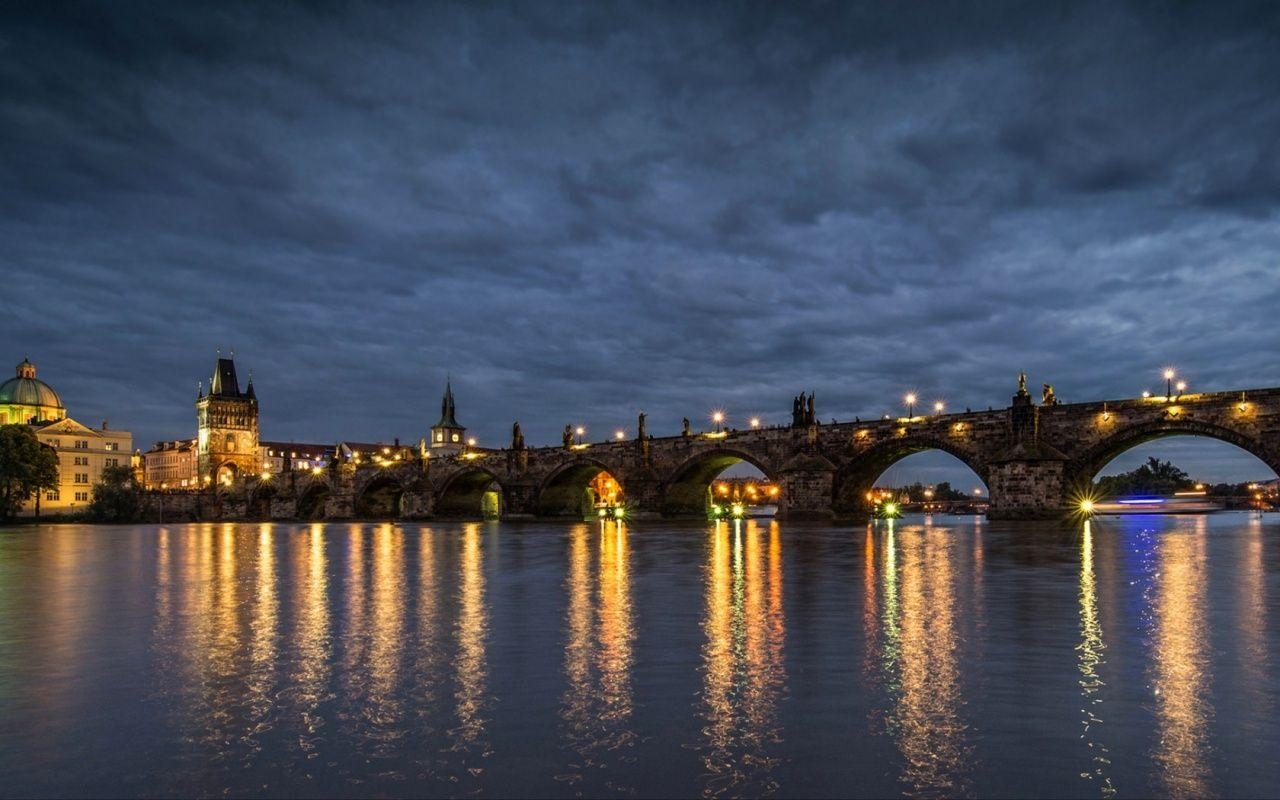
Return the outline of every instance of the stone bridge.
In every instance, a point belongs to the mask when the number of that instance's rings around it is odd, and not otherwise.
[[[1115,456],[1145,441],[1173,435],[1198,435],[1229,442],[1253,454],[1280,473],[1280,388],[1066,404],[1038,404],[1021,388],[1007,409],[816,425],[811,409],[806,420],[792,426],[705,433],[559,447],[473,450],[449,454],[412,455],[390,465],[339,464],[318,473],[296,473],[265,480],[252,478],[230,490],[231,507],[257,519],[477,518],[487,492],[497,498],[502,519],[579,516],[585,487],[602,471],[617,480],[633,517],[704,517],[708,486],[723,469],[742,460],[754,465],[780,488],[779,517],[798,519],[866,518],[865,494],[884,471],[909,454],[932,449],[946,451],[970,467],[989,488],[989,517],[1012,519],[1047,518],[1067,514],[1099,470]]]

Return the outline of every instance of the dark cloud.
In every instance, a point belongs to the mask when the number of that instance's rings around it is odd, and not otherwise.
[[[646,410],[656,433],[717,407],[779,420],[800,387],[817,391],[823,418],[881,415],[910,388],[958,407],[1004,406],[1020,368],[1072,399],[1133,396],[1173,362],[1199,387],[1280,385],[1273,317],[1280,295],[1280,89],[1280,10],[1272,4],[618,4],[16,4],[0,9],[0,247],[5,265],[0,330],[15,363],[28,352],[81,418],[131,428],[139,444],[192,432],[194,381],[208,374],[215,346],[234,346],[262,396],[265,432],[274,439],[417,438],[431,422],[445,375],[452,372],[464,422],[496,444],[518,417],[532,440],[551,442],[567,420],[604,435]],[[1257,468],[1205,449],[1205,464],[1230,478]],[[921,477],[952,474],[935,463]]]

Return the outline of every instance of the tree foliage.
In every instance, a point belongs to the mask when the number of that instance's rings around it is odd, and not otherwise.
[[[24,503],[41,490],[58,486],[58,462],[56,454],[52,449],[41,444],[30,427],[20,424],[0,425],[0,518],[9,519],[16,515]]]
[[[1095,494],[1099,497],[1116,497],[1130,495],[1149,495],[1160,496],[1169,495],[1175,492],[1192,488],[1196,484],[1186,473],[1170,462],[1165,462],[1150,456],[1146,463],[1134,470],[1117,475],[1099,477],[1095,484]]]
[[[94,522],[115,523],[123,523],[139,521],[141,514],[140,494],[131,467],[122,465],[104,467],[100,482],[93,487],[92,499],[88,511],[89,516]]]

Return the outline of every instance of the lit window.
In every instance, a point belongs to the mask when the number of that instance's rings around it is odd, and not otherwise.
[[[460,441],[460,435],[456,433],[455,433],[453,434],[452,435],[452,441],[456,443]]]

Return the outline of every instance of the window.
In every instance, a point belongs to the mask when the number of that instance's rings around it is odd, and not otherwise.
[[[60,439],[52,439],[48,441],[50,445],[55,448],[61,448]]]
[[[88,458],[83,456],[74,456],[74,466],[88,466]]]
[[[74,482],[78,484],[85,484],[89,483],[89,473],[75,473],[74,478]]]
[[[52,491],[47,491],[45,494],[45,501],[60,501],[60,493],[56,490]]]
[[[89,499],[89,492],[75,492],[75,501],[80,502],[87,502]]]
[[[104,445],[105,449],[109,451],[118,451],[119,447],[119,443],[115,442],[109,442]]]
[[[104,466],[119,466],[119,458],[108,458],[104,460]]]
[[[88,449],[89,444],[87,440],[76,440],[73,445],[74,449]]]

